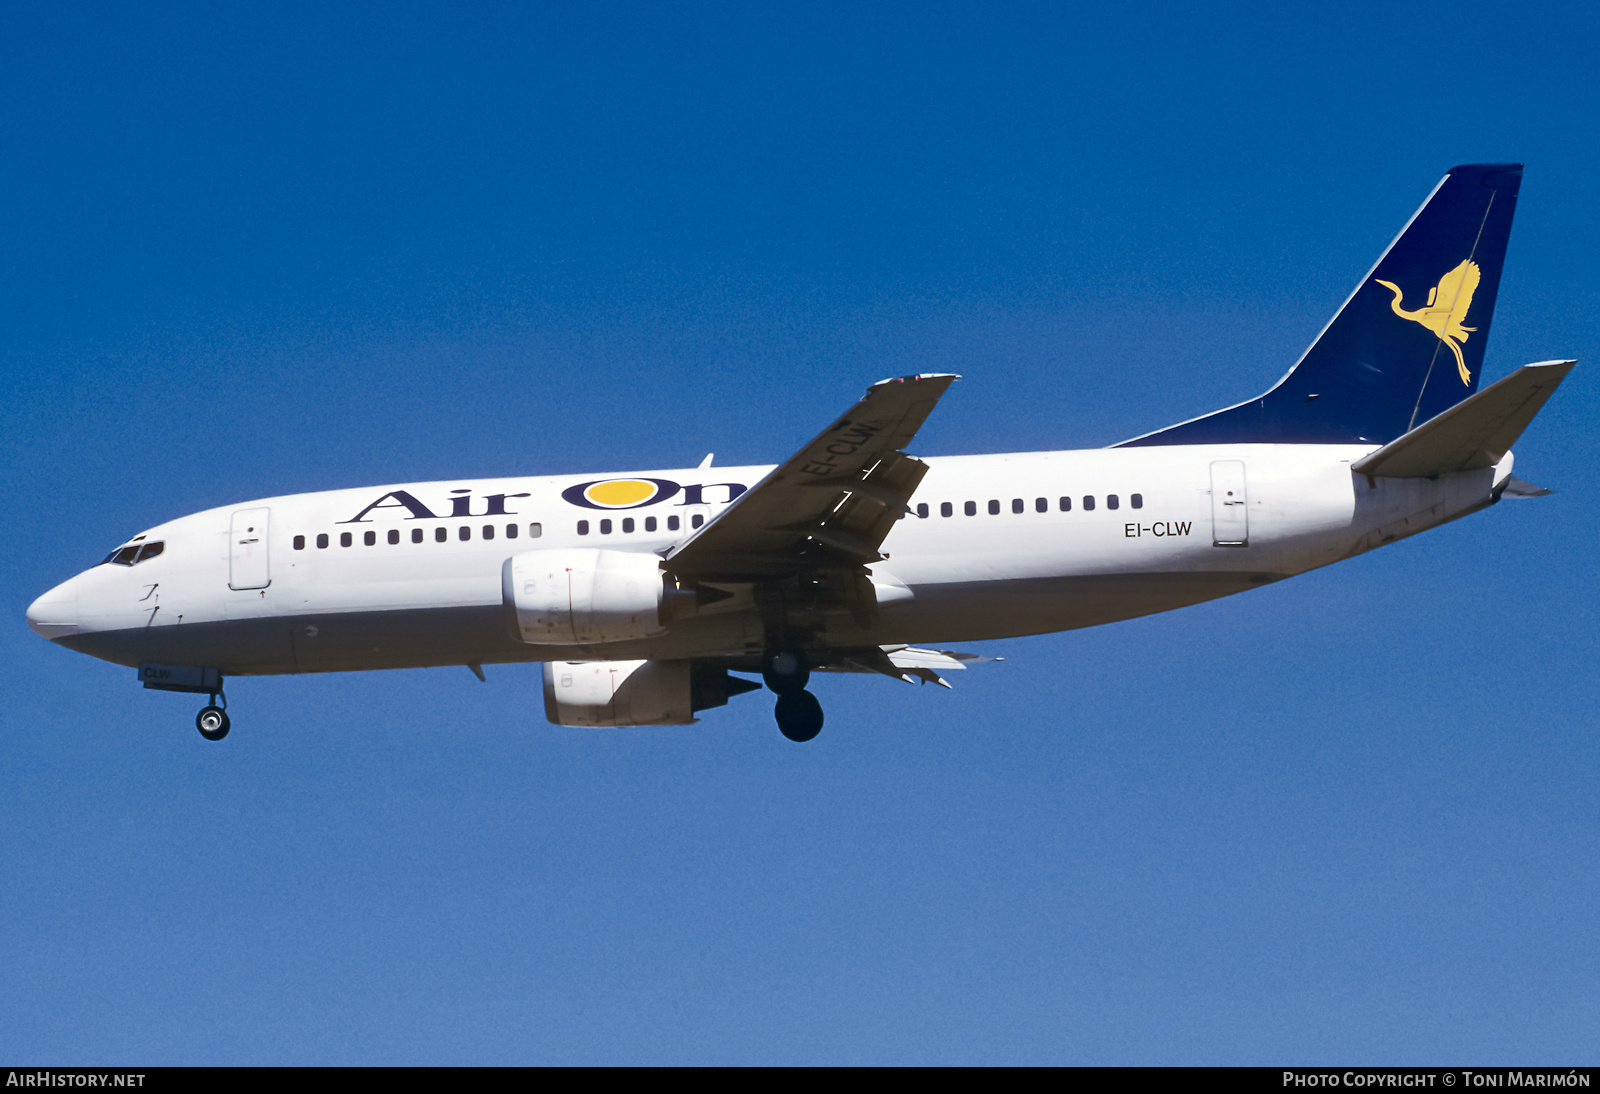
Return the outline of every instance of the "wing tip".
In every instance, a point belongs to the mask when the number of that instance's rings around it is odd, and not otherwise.
[[[892,384],[903,384],[944,380],[948,382],[953,382],[962,378],[959,374],[932,373],[886,378],[871,385],[872,389]]]

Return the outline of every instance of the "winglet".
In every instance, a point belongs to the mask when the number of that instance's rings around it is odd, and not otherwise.
[[[1511,475],[1501,490],[1501,497],[1517,500],[1521,500],[1552,495],[1555,492]]]

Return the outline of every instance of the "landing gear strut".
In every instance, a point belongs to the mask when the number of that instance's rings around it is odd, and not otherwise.
[[[763,660],[763,676],[766,684],[778,697],[775,707],[775,718],[785,738],[798,742],[810,741],[819,733],[825,719],[821,706],[813,695],[804,689],[809,679],[809,670],[802,655],[794,651],[779,650],[768,654]]]
[[[201,735],[211,741],[217,741],[226,737],[232,725],[225,709],[226,703],[225,696],[218,692],[210,695],[210,703],[199,712],[196,719],[196,725]],[[222,706],[216,705],[220,697]]]

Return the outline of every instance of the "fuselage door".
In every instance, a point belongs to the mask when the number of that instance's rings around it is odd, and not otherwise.
[[[1211,483],[1213,530],[1213,542],[1215,546],[1248,546],[1248,509],[1246,489],[1245,466],[1242,461],[1216,461],[1211,464]]]
[[[232,515],[230,534],[230,568],[229,587],[234,590],[263,589],[270,584],[268,537],[270,508],[256,508],[236,511]]]

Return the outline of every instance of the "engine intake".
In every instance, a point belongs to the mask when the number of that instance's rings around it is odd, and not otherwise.
[[[531,644],[582,645],[648,637],[664,632],[662,605],[664,585],[658,558],[653,554],[597,549],[570,548],[524,552],[507,559],[502,568],[502,592],[508,627],[517,640]]]

